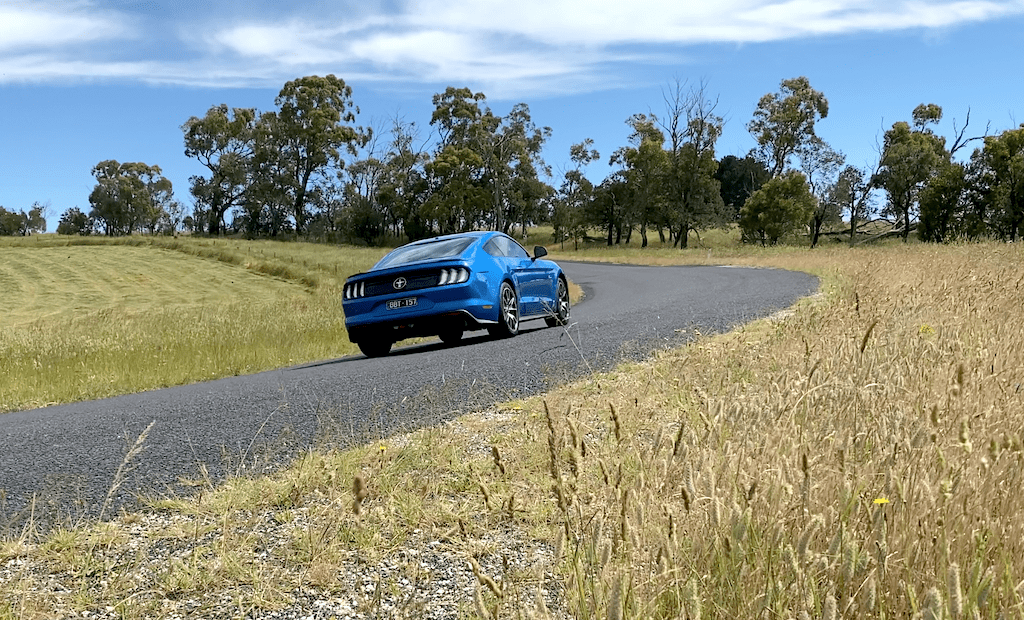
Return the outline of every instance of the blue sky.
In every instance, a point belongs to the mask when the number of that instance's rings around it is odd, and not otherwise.
[[[554,129],[543,156],[558,177],[567,166],[569,145],[591,137],[603,157],[587,171],[597,181],[608,175],[611,151],[626,144],[630,114],[664,111],[663,94],[677,79],[693,86],[703,83],[726,122],[717,155],[745,155],[755,144],[745,127],[761,95],[778,90],[781,80],[803,75],[829,100],[829,116],[818,123],[818,134],[856,165],[874,165],[883,132],[922,103],[939,103],[945,114],[937,132],[948,137],[970,117],[969,136],[995,133],[1024,123],[1024,80],[1019,77],[1024,50],[1024,0],[718,0],[709,3],[686,0],[403,0],[332,2],[86,0],[40,1],[0,0],[0,205],[10,210],[27,209],[36,201],[50,204],[49,231],[67,207],[88,208],[92,166],[105,159],[160,165],[180,201],[191,205],[187,177],[205,170],[184,155],[180,125],[216,104],[272,110],[274,97],[286,81],[307,75],[334,73],[352,87],[359,125],[381,127],[394,115],[417,123],[422,141],[431,141],[431,96],[451,84],[483,92],[498,115],[519,101],[529,104],[535,124]]]

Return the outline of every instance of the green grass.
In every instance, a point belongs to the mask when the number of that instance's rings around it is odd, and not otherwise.
[[[0,339],[0,412],[103,397],[259,371],[356,352],[345,331],[340,287],[348,275],[369,268],[384,251],[309,244],[200,239],[130,238],[116,240],[41,236],[27,239],[3,239],[0,249]]]

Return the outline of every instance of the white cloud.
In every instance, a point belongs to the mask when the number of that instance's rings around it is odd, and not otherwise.
[[[56,6],[41,4],[25,4],[0,6],[0,54],[12,50],[58,48],[130,36],[130,29],[125,21],[112,14],[94,11],[89,5],[74,2]]]
[[[309,65],[324,64],[343,60],[343,56],[333,49],[333,41],[339,36],[336,31],[319,29],[298,22],[294,22],[283,26],[273,25],[245,25],[218,32],[211,39],[215,46],[246,58],[260,58],[284,65],[304,64]]]
[[[255,18],[263,12],[255,5],[241,21],[218,15],[203,23],[192,13],[173,23],[153,20],[150,27],[174,38],[169,45],[150,50],[130,39],[136,24],[121,13],[107,11],[92,3],[24,4],[0,9],[0,81],[51,80],[74,78],[120,79],[192,84],[277,85],[301,72],[337,73],[351,79],[408,82],[455,82],[479,84],[493,90],[517,89],[535,93],[594,88],[625,60],[656,65],[665,59],[666,50],[700,43],[774,41],[811,36],[948,27],[1024,14],[1024,0],[951,0],[932,2],[909,0],[643,0],[471,0],[410,0],[390,13],[332,15],[320,9],[313,17],[300,6],[274,4],[275,11],[290,10],[289,17]]]
[[[971,0],[938,2],[866,0],[720,0],[713,2],[666,0],[517,0],[477,0],[471,8],[445,0],[413,0],[402,17],[405,22],[417,28],[513,34],[555,45],[569,44],[596,47],[628,43],[665,43],[748,42],[785,39],[798,36],[945,26],[1024,13],[1024,3],[1019,0]]]

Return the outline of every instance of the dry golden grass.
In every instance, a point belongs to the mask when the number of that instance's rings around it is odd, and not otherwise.
[[[577,617],[907,617],[933,609],[936,617],[1021,617],[1024,600],[1024,509],[1021,436],[1024,423],[1024,253],[1019,246],[987,244],[955,247],[918,246],[828,251],[773,258],[773,265],[809,269],[827,275],[824,300],[804,304],[784,322],[763,322],[547,396],[551,422],[553,484],[564,497],[555,535],[564,537],[563,570],[574,587],[569,593]]]
[[[1018,245],[949,246],[893,245],[880,248],[774,251],[754,263],[810,270],[823,277],[823,296],[800,303],[788,317],[766,320],[671,351],[491,412],[358,449],[302,457],[290,468],[267,478],[232,480],[193,499],[163,503],[154,517],[170,517],[173,524],[145,528],[149,515],[129,515],[114,522],[37,539],[27,535],[0,545],[0,567],[15,560],[22,568],[0,585],[0,615],[53,617],[53,610],[114,608],[125,618],[168,614],[167,601],[236,599],[239,610],[279,609],[299,586],[340,593],[352,553],[367,562],[398,557],[398,550],[441,538],[468,562],[495,553],[484,537],[493,533],[556,554],[550,566],[505,571],[476,567],[479,588],[462,613],[481,617],[674,618],[1024,618],[1024,446],[1024,250]],[[561,581],[560,602],[549,612],[531,602],[544,570],[553,570]],[[171,545],[182,559],[147,573],[147,549]],[[273,542],[258,542],[253,531],[275,523]],[[63,590],[45,586],[55,575]]]

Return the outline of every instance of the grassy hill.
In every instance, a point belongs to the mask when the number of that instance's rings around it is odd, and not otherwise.
[[[340,286],[347,275],[369,268],[384,251],[300,243],[252,242],[233,240],[137,238],[109,240],[42,236],[0,240],[0,349],[0,412],[95,398],[270,369],[355,352],[344,331]]]

